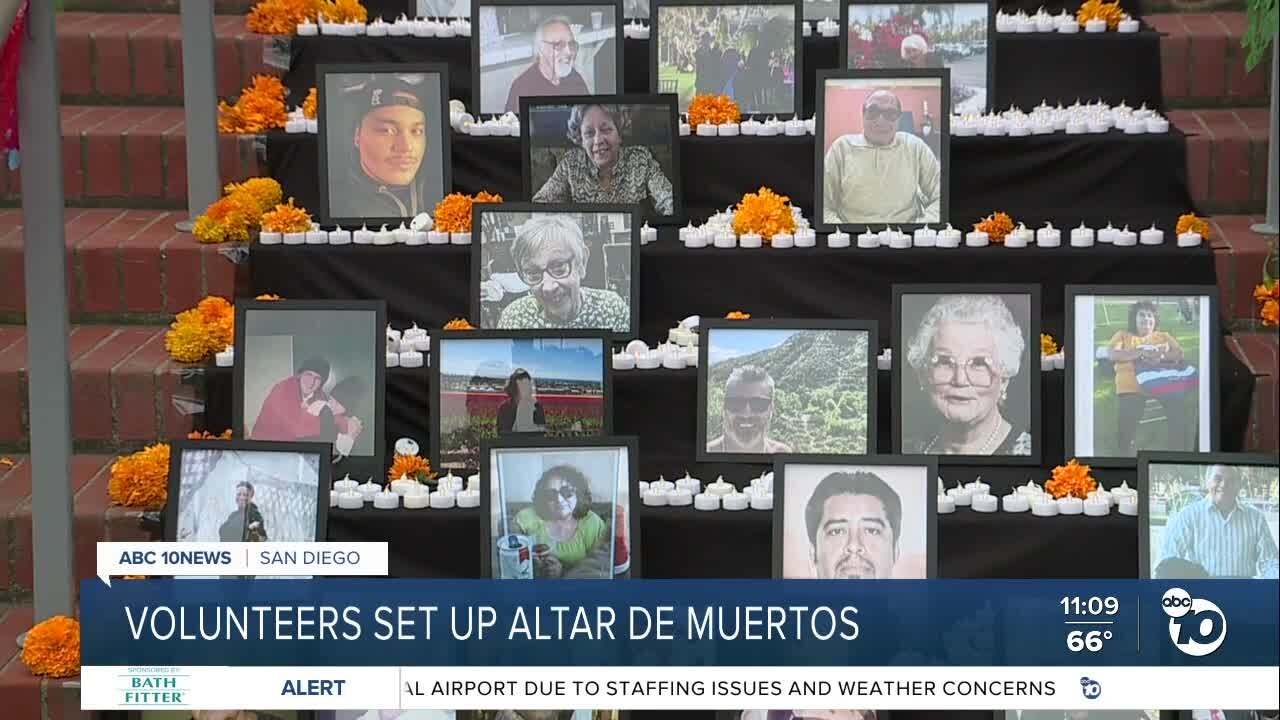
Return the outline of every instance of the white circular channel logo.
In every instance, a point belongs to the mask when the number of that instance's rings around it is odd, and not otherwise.
[[[1163,594],[1161,605],[1164,612],[1169,618],[1169,634],[1173,643],[1180,651],[1195,657],[1203,657],[1215,652],[1225,640],[1227,625],[1225,616],[1217,605],[1208,600],[1192,598],[1188,592],[1181,588],[1171,588]]]

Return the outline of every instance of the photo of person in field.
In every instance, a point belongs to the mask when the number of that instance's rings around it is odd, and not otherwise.
[[[481,440],[536,435],[567,437],[601,434],[605,410],[604,383],[606,343],[603,336],[590,338],[546,336],[470,337],[443,337],[440,342],[439,367],[439,462],[444,469],[477,469]]]

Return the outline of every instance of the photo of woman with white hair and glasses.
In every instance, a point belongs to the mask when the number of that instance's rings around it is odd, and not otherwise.
[[[673,94],[665,98],[613,96],[600,98],[603,102],[591,102],[589,98],[570,98],[565,102],[546,100],[524,101],[522,129],[526,132],[525,181],[534,203],[595,202],[637,204],[658,217],[676,214],[677,197],[672,179],[678,180],[676,102]]]
[[[476,289],[472,315],[479,318],[481,329],[592,329],[624,334],[634,331],[637,309],[638,210],[615,205],[560,207],[530,204],[504,204],[491,209],[479,208],[479,241],[473,248],[473,285]]]
[[[1040,377],[1033,352],[1038,338],[1038,288],[1030,286],[983,286],[981,295],[976,287],[894,286],[898,354],[894,355],[896,406],[902,408],[895,430],[895,445],[902,453],[959,456],[1018,458],[1019,462],[1035,462],[1038,456],[1038,410],[1036,406]]]

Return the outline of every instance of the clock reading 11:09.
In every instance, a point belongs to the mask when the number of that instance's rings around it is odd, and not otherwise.
[[[1085,598],[1071,596],[1073,597],[1063,597],[1060,601],[1064,614],[1069,616],[1092,615],[1114,615],[1118,613],[1119,607],[1119,602],[1117,598],[1112,596],[1102,597],[1092,596]]]

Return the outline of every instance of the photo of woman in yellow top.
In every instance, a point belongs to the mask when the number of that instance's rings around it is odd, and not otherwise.
[[[1154,299],[1141,299],[1129,303],[1126,326],[1115,332],[1097,354],[1102,375],[1108,363],[1114,379],[1115,423],[1095,422],[1095,433],[1100,447],[1113,442],[1112,455],[1131,458],[1139,450],[1195,450],[1194,433],[1190,432],[1197,416],[1196,393],[1192,392],[1198,385],[1197,369],[1187,362],[1188,354],[1173,333],[1161,328],[1161,306]],[[1183,321],[1181,304],[1173,303],[1168,308],[1171,322]],[[1098,377],[1099,390],[1105,385],[1103,378]],[[1105,322],[1106,313],[1101,313],[1100,323]],[[1100,331],[1096,337],[1106,337]]]

